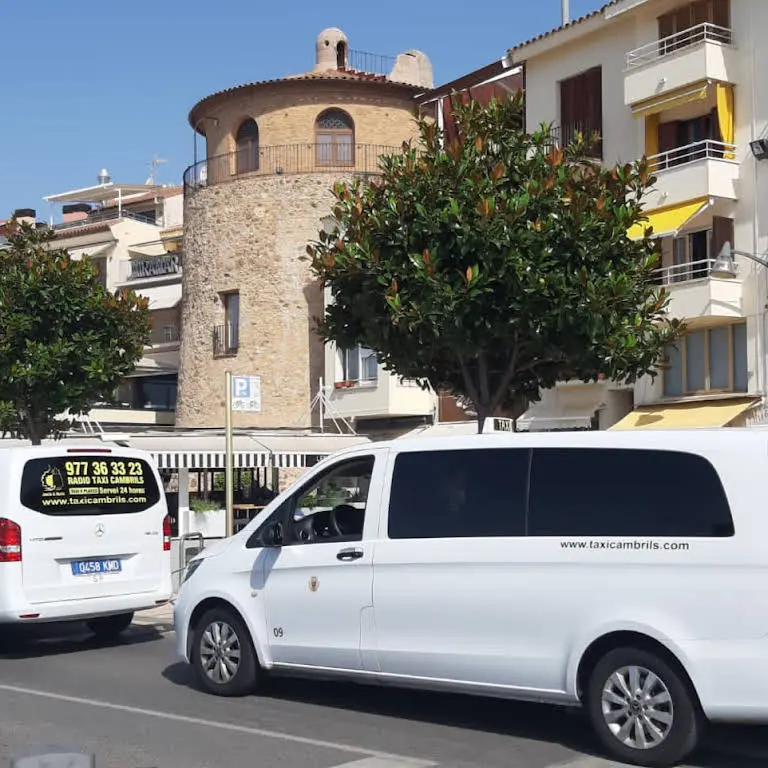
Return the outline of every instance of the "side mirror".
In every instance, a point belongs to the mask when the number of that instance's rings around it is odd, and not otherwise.
[[[265,533],[265,538],[264,536],[265,545],[269,547],[282,547],[284,539],[283,526],[282,521],[276,521]]]

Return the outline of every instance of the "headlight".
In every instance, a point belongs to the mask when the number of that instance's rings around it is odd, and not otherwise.
[[[186,583],[203,562],[204,558],[200,558],[192,561],[188,565],[183,579],[182,584]]]

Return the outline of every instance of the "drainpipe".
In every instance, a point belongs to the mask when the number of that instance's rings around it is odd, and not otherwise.
[[[569,8],[569,0],[561,0],[562,16],[562,26],[568,25],[570,21]]]

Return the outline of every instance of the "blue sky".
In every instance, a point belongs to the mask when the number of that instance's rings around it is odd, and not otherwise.
[[[95,184],[98,171],[105,166],[120,183],[144,183],[154,156],[167,159],[156,177],[159,183],[178,183],[184,168],[193,161],[192,133],[185,119],[192,104],[207,94],[236,84],[306,71],[314,65],[314,40],[323,27],[338,26],[346,32],[352,49],[388,55],[417,47],[431,58],[437,85],[498,59],[511,45],[559,25],[561,0],[487,0],[483,2],[389,0],[385,3],[294,0],[275,3],[188,0],[138,4],[112,1],[75,3],[58,0],[29,0],[7,4],[2,13],[3,38],[0,51],[0,221],[18,207],[36,207],[39,218],[47,219],[52,211],[42,196]],[[602,5],[601,0],[571,0],[571,16],[577,17]],[[209,23],[208,9],[215,8],[219,18]]]

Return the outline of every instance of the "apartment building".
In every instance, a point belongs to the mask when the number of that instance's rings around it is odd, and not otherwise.
[[[148,299],[152,326],[150,343],[132,375],[117,390],[115,403],[94,408],[86,419],[91,428],[107,430],[170,427],[174,425],[180,347],[181,249],[183,214],[183,195],[181,187],[152,184],[120,184],[112,181],[105,169],[98,176],[96,185],[51,195],[44,198],[52,207],[51,224],[55,233],[55,246],[67,249],[73,258],[90,257],[95,264],[105,286],[110,292],[131,289]]]
[[[760,203],[768,194],[768,92],[768,81],[760,75],[768,57],[760,36],[768,26],[768,4],[763,0],[614,0],[593,13],[511,48],[508,54],[509,64],[526,66],[526,122],[530,129],[547,122],[564,143],[578,130],[600,134],[593,156],[607,164],[630,162],[646,154],[657,181],[646,197],[646,214],[663,256],[656,280],[670,291],[670,315],[686,320],[686,336],[667,350],[666,363],[658,377],[640,380],[633,390],[634,409],[615,427],[720,426],[759,423],[766,417],[762,399],[766,389],[766,268],[762,265],[768,246],[768,212]],[[603,407],[600,426],[610,426],[622,415],[616,407],[609,416]],[[644,227],[636,227],[630,237],[642,237]]]

